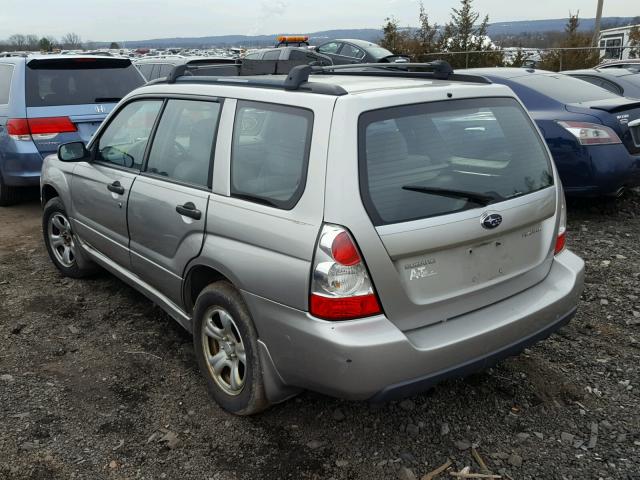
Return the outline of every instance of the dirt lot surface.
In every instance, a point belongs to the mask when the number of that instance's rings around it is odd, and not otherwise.
[[[569,246],[587,261],[587,283],[578,314],[571,324],[546,341],[491,370],[463,380],[448,381],[429,392],[405,401],[378,406],[346,402],[307,392],[254,418],[239,418],[226,414],[209,399],[196,366],[190,337],[162,311],[131,288],[106,273],[90,280],[79,281],[62,278],[48,259],[40,234],[40,207],[36,200],[0,211],[0,479],[317,479],[418,479],[450,459],[456,471],[468,466],[480,472],[471,448],[475,448],[491,471],[507,479],[640,479],[640,194],[631,194],[621,201],[583,202],[570,206]],[[454,478],[448,473],[437,478]]]

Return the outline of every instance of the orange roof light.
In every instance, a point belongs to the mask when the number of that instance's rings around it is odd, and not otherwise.
[[[308,42],[309,38],[309,36],[301,35],[296,36],[286,35],[282,35],[277,37],[277,41],[281,43],[295,43]]]

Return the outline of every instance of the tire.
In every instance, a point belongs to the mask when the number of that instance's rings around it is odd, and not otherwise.
[[[198,296],[194,309],[194,348],[199,368],[206,381],[209,393],[220,406],[231,413],[244,416],[258,413],[269,406],[265,393],[264,382],[258,353],[257,334],[247,308],[240,294],[232,285],[225,281],[220,281],[207,286]]]
[[[44,208],[42,222],[43,237],[49,255],[53,263],[64,276],[74,278],[83,278],[94,274],[98,269],[97,265],[85,258],[77,239],[73,232],[64,206],[59,197],[54,197],[47,202]]]
[[[0,206],[9,206],[14,204],[18,201],[20,189],[16,187],[6,185],[0,173]]]

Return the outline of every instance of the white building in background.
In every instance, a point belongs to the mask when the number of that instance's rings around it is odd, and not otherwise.
[[[603,30],[600,32],[599,43],[601,60],[624,60],[629,59],[630,48],[623,48],[625,47],[629,47],[631,29],[635,27],[640,28],[640,25],[619,27]]]

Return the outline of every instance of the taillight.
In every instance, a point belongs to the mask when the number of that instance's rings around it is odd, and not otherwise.
[[[558,232],[557,232],[554,250],[554,254],[558,254],[563,251],[566,245],[566,231],[567,221],[566,202],[563,190],[559,188],[559,194],[562,195],[560,206],[560,215]]]
[[[57,134],[77,131],[76,125],[71,121],[69,117],[47,117],[43,118],[19,119],[9,119],[7,123],[8,134],[13,138],[17,140],[45,140],[54,138]]]
[[[31,134],[34,140],[43,139],[51,139],[60,133],[73,132],[77,131],[76,125],[72,123],[69,117],[50,117],[46,118],[36,118],[28,119],[29,126]]]
[[[615,144],[619,144],[623,142],[621,140],[613,129],[602,125],[584,122],[569,122],[559,121],[557,123],[577,138],[581,145],[592,145]]]
[[[362,257],[356,245],[348,231],[342,227],[334,225],[324,225],[322,229],[315,254],[312,275],[309,309],[310,313],[317,317],[330,320],[344,320],[365,317],[381,313],[381,308]]]
[[[31,140],[31,136],[27,119],[19,119],[13,118],[8,120],[6,126],[8,134],[12,139],[16,140],[27,141]]]

